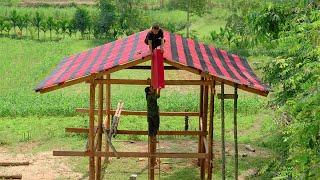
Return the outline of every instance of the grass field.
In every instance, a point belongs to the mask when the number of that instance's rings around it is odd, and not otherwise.
[[[21,145],[33,143],[38,145],[25,153],[35,153],[57,149],[82,149],[86,139],[84,135],[65,134],[64,127],[86,127],[88,118],[75,113],[75,107],[88,107],[88,87],[85,83],[41,95],[34,92],[35,87],[58,63],[63,57],[105,43],[100,41],[90,40],[67,39],[59,41],[41,41],[25,39],[13,39],[5,37],[0,37],[0,72],[1,76],[0,97],[0,146],[8,148],[15,152]],[[238,102],[239,140],[241,144],[250,144],[257,147],[265,147],[264,139],[274,126],[272,119],[272,111],[266,108],[268,99],[240,91],[240,97]],[[162,91],[159,105],[162,111],[198,111],[199,87],[189,87],[183,88],[169,87]],[[143,86],[124,86],[114,85],[112,89],[112,106],[115,107],[116,103],[122,99],[125,103],[125,110],[146,110],[146,105]],[[205,38],[211,30],[218,30],[220,26],[224,26],[224,14],[228,13],[221,9],[218,14],[214,12],[202,18],[193,17],[193,29],[197,30],[201,39]],[[180,179],[187,174],[192,179],[198,179],[198,168],[188,161],[170,160],[170,162],[177,165],[163,173],[163,179]],[[141,170],[143,165],[135,166],[136,160],[115,161],[108,168],[107,174],[109,178],[128,177],[128,173]],[[147,129],[147,122],[145,118],[137,117],[123,117],[119,129],[130,129],[143,130]],[[262,167],[269,158],[264,156],[258,157],[252,156],[240,159],[240,168],[242,172],[252,167]],[[129,78],[146,79],[150,76],[150,71],[134,70],[125,70],[111,75],[114,78]],[[180,130],[184,128],[183,118],[173,118],[163,117],[161,121],[161,130]],[[226,101],[226,118],[227,142],[232,144],[232,105],[232,101]],[[74,170],[80,172],[85,173],[87,169],[87,158],[67,158]],[[220,137],[220,103],[216,98],[215,139],[218,144]],[[172,143],[170,149],[181,149],[179,142],[190,141],[195,145],[196,138],[180,137],[176,139],[178,143]],[[188,77],[193,75],[179,71],[166,74],[166,79],[175,79]],[[168,12],[159,13],[163,20],[178,16],[177,21],[182,19],[184,13],[176,11],[168,17]],[[118,136],[117,140],[147,140],[143,136]],[[232,178],[232,156],[228,156],[228,178]],[[215,177],[220,178],[219,164],[221,160],[217,157],[215,163]],[[190,118],[190,129],[198,128],[197,118]],[[126,164],[130,172],[119,171],[123,168],[123,164]],[[162,137],[160,142],[173,141],[168,137]],[[147,176],[143,173],[142,177]]]

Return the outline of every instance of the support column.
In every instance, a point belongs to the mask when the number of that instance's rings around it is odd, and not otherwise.
[[[148,158],[149,162],[149,165],[148,170],[149,170],[148,174],[149,178],[147,179],[152,180],[154,180],[155,174],[156,158],[154,157],[150,157]],[[149,146],[149,152],[151,156],[155,154],[156,152],[156,136],[148,136]]]
[[[209,86],[204,86],[203,103],[203,113],[202,118],[203,116],[201,123],[201,130],[202,132],[206,132],[207,130],[207,123],[208,105],[208,96]],[[205,172],[206,160],[208,161],[207,157],[206,159],[201,159],[201,179],[205,179]],[[208,137],[205,135],[203,135],[201,139],[201,152],[203,152],[207,153],[209,152],[205,152],[205,145],[204,138]]]
[[[202,85],[200,85],[200,93],[199,108],[199,131],[201,131],[201,123],[203,116],[203,96],[204,86]],[[199,135],[198,142],[198,153],[201,153],[201,135]],[[198,159],[198,166],[200,166],[201,162],[200,164],[201,159]],[[201,78],[202,82],[204,79],[202,76]]]
[[[213,126],[214,118],[214,105],[215,87],[215,81],[214,79],[210,89],[210,112],[209,131],[208,150],[209,155],[208,168],[208,175],[207,179],[210,180],[212,180],[213,161],[214,154],[213,153],[213,138],[214,124]]]
[[[221,169],[222,179],[225,180],[226,178],[225,166],[226,162],[225,149],[225,120],[224,103],[224,84],[222,81],[221,86],[221,148],[222,146],[221,153],[222,165]]]
[[[89,162],[89,178],[90,180],[94,180],[95,178],[95,158],[94,139],[94,124],[95,118],[94,114],[95,102],[95,90],[96,84],[92,84],[94,83],[90,84],[90,100],[89,119],[89,155],[90,153]]]
[[[102,145],[102,136],[103,128],[102,130],[103,120],[103,88],[103,84],[99,84],[98,87],[98,126],[97,124],[98,128],[97,145],[97,151],[101,151]],[[99,180],[101,179],[101,156],[97,157],[96,166],[96,179]]]
[[[111,105],[111,87],[110,83],[107,83],[106,86],[106,100],[105,104],[107,112],[106,111],[106,116],[107,118],[105,123],[106,123],[105,127],[107,128],[105,129],[110,129],[111,113],[110,115]],[[105,151],[108,152],[109,152],[109,146],[107,143],[105,146]],[[105,163],[109,163],[109,159],[107,155],[105,158]],[[107,74],[106,77],[107,80],[109,80],[111,75],[109,74]]]
[[[238,97],[237,88],[237,84],[235,84],[234,91],[234,147],[235,155],[234,153],[235,159],[235,179],[238,180],[238,145],[237,128],[237,101]]]

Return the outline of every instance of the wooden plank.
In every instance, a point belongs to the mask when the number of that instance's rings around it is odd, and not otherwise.
[[[221,84],[221,95],[222,93],[221,100],[221,157],[222,161],[221,168],[222,179],[225,180],[226,178],[226,169],[225,171],[226,161],[225,144],[225,120],[224,97],[224,84]]]
[[[89,178],[90,180],[94,180],[95,178],[95,157],[93,156],[95,151],[94,146],[94,124],[95,118],[94,114],[95,102],[95,91],[96,85],[94,84],[90,84],[90,101],[89,118],[89,150],[90,154],[89,161]]]
[[[148,165],[149,163],[148,170],[149,171],[148,174],[149,178],[147,179],[151,180],[154,180],[155,171],[156,161],[156,157],[155,159],[154,155],[156,152],[156,136],[148,136],[148,152],[150,155],[148,158]]]
[[[201,122],[202,124],[202,131],[205,132],[207,131],[207,123],[208,105],[208,94],[209,86],[204,86],[203,103],[203,117]],[[205,178],[205,170],[206,160],[208,159],[202,159],[201,162],[201,172],[200,176],[202,180],[206,179]],[[206,140],[206,136],[202,136],[202,145],[201,143],[202,152],[208,152],[208,146],[206,151],[206,148],[207,144]],[[212,83],[211,80],[210,83]],[[205,79],[206,81],[206,78]]]
[[[238,180],[239,173],[237,172],[239,171],[238,168],[238,143],[237,126],[237,98],[238,100],[237,95],[238,95],[237,90],[237,85],[235,85],[234,90],[234,149],[235,155],[234,153],[235,161],[235,172],[234,170],[235,179]]]
[[[16,174],[18,175],[0,175],[0,179],[22,179],[22,175],[20,174]]]
[[[213,128],[214,122],[214,104],[215,86],[215,80],[213,80],[213,84],[210,89],[210,106],[209,125],[208,148],[209,159],[207,167],[208,167],[208,175],[207,179],[210,180],[212,180],[213,162],[213,134],[214,126]]]
[[[151,81],[150,80],[132,79],[112,79],[108,80],[104,79],[97,79],[93,81],[95,82],[93,83],[102,84],[115,84],[134,85],[150,85]],[[165,80],[165,85],[210,85],[211,83],[211,81],[192,80]]]
[[[154,153],[152,156],[150,153],[146,152],[118,152],[120,158],[121,157],[132,158],[143,157],[147,157],[166,158],[199,158],[203,159],[207,157],[207,154],[205,153]],[[53,151],[53,156],[77,156],[81,157],[86,156],[90,156],[90,154],[89,152],[81,151]],[[99,151],[95,152],[95,156],[99,156],[103,157],[105,156],[112,157],[116,157],[115,153],[111,152],[97,152]]]
[[[197,112],[160,112],[160,116],[199,116],[199,113]],[[147,111],[127,111],[123,110],[121,113],[121,115],[130,115],[143,116],[147,116]],[[76,112],[81,113],[89,113],[89,110],[86,108],[76,108]],[[115,110],[110,110],[110,114],[113,115],[115,114]],[[99,113],[98,112],[97,108],[96,110],[95,108],[95,114]],[[104,111],[103,110],[104,114],[106,113],[105,109]]]
[[[0,162],[0,166],[25,166],[30,164],[29,161],[25,161],[21,162]]]
[[[205,151],[203,152],[208,153],[209,149],[208,151],[208,142],[205,136],[203,136],[203,140],[202,138],[204,145],[204,146]]]
[[[238,95],[232,94],[224,94],[224,99],[233,99],[238,98]],[[222,94],[217,94],[219,100],[220,99],[222,98]]]
[[[208,133],[209,132],[195,131],[158,131],[158,134],[156,135],[189,135],[194,136],[203,135],[207,135]],[[148,135],[148,131],[143,131],[125,130],[117,130],[117,134],[135,135]],[[65,130],[66,132],[77,133],[88,133],[89,130],[86,128],[66,128]],[[109,132],[108,130],[107,132]]]
[[[97,151],[101,151],[102,145],[102,135],[103,131],[102,127],[103,123],[103,97],[104,93],[103,88],[103,84],[99,84],[98,87],[98,118],[97,135],[97,148],[96,146]],[[101,157],[97,157],[96,166],[96,179],[101,179]]]
[[[111,112],[110,114],[111,108],[111,86],[110,84],[106,84],[106,110],[103,110],[104,114],[106,112],[107,117],[105,118],[107,118],[105,123],[107,124],[104,126],[108,129],[110,129],[111,121]],[[106,143],[105,147],[105,151],[108,152],[109,152],[109,147]],[[111,78],[111,74],[107,74],[106,77],[107,81],[108,80]],[[108,163],[109,161],[109,159],[106,155],[104,163]]]
[[[151,66],[135,66],[131,67],[126,68],[128,69],[139,70],[151,70]],[[164,66],[164,69],[167,70],[182,70],[178,68],[173,66]]]
[[[202,85],[200,85],[199,101],[199,118],[198,122],[199,130],[200,132],[202,129],[202,125],[201,121],[202,123],[203,111],[203,96],[204,86]],[[201,145],[201,141],[202,143],[201,138],[203,136],[199,135],[198,140],[198,153],[201,153],[202,151],[201,146],[202,144]],[[199,167],[201,163],[201,159],[198,159],[198,165]],[[201,77],[201,81],[205,80],[204,79],[204,77]]]

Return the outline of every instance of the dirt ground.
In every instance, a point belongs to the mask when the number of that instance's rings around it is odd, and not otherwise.
[[[14,175],[21,174],[23,179],[30,180],[38,179],[36,180],[66,179],[79,179],[82,175],[82,174],[74,172],[71,168],[66,162],[65,158],[61,157],[53,157],[51,152],[43,152],[36,154],[23,154],[19,153],[17,154],[13,154],[9,153],[7,149],[3,148],[0,148],[0,156],[1,162],[20,162],[29,161],[30,165],[28,166],[20,166],[4,167],[0,167],[0,175]]]
[[[68,157],[54,157],[51,151],[43,152],[33,154],[28,152],[34,147],[38,145],[34,143],[29,144],[22,146],[13,153],[11,153],[10,149],[4,147],[0,147],[0,162],[14,162],[29,161],[31,165],[27,166],[5,167],[0,167],[0,175],[14,175],[21,174],[24,179],[29,180],[40,179],[38,180],[44,179],[48,180],[55,179],[80,179],[84,177],[83,174],[73,171],[72,166],[68,162]],[[197,142],[190,140],[160,140],[160,148],[161,152],[169,152],[175,150],[187,152],[195,151],[197,147]],[[147,142],[135,141],[121,141],[121,140],[117,142],[117,148],[123,151],[128,150],[128,147],[132,147],[129,151],[146,151],[147,147]],[[255,148],[257,150],[253,152],[246,150],[244,144],[239,144],[239,152],[240,156],[245,154],[249,157],[265,157],[270,155],[269,153],[263,150]],[[226,145],[227,156],[233,156],[233,145],[228,143]],[[215,142],[214,147],[214,152],[215,156],[220,156],[220,144]],[[173,168],[169,165],[163,164],[162,168],[166,169],[166,171],[170,171]],[[196,161],[190,160],[190,165],[196,166]],[[147,162],[147,158],[139,158],[139,161],[146,162]]]

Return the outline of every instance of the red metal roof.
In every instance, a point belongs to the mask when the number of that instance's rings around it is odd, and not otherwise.
[[[164,37],[166,40],[164,58],[169,61],[200,70],[226,81],[236,83],[267,95],[270,90],[268,86],[262,83],[260,79],[256,76],[246,59],[211,46],[200,43],[195,40],[185,38],[180,35],[164,31]],[[84,77],[110,69],[116,66],[121,65],[144,58],[150,55],[148,46],[143,42],[149,30],[145,30],[122,39],[117,40],[88,50],[65,58],[63,59],[52,73],[39,84],[35,90],[39,91]]]

